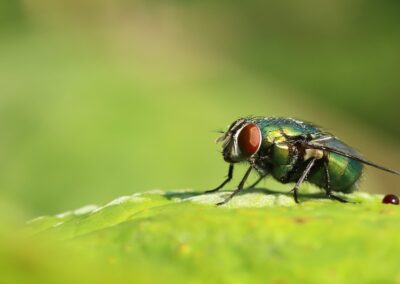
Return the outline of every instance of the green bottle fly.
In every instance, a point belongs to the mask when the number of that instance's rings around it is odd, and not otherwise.
[[[333,194],[332,191],[348,193],[355,189],[355,184],[359,179],[362,173],[364,164],[369,165],[388,172],[400,175],[399,172],[380,166],[365,159],[357,152],[333,135],[322,130],[310,123],[290,118],[268,117],[248,117],[235,120],[229,128],[217,141],[223,143],[223,159],[230,164],[227,178],[220,186],[207,192],[214,192],[220,189],[232,179],[234,166],[237,162],[248,162],[250,165],[238,187],[230,196],[218,205],[224,204],[243,189],[245,183],[251,171],[256,170],[260,176],[254,186],[269,174],[281,183],[296,183],[293,189],[294,199],[298,204],[298,189],[305,180],[325,190],[328,197],[342,202],[347,202],[346,200]]]

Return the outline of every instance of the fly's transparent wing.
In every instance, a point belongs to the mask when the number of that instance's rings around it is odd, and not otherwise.
[[[321,136],[310,141],[304,142],[303,146],[306,148],[317,149],[333,153],[350,158],[350,159],[358,161],[365,164],[379,169],[388,172],[398,175],[400,175],[399,171],[394,170],[381,166],[366,159],[359,153],[335,137],[327,135],[329,136]]]

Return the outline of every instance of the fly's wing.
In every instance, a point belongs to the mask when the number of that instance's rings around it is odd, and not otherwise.
[[[304,142],[304,147],[307,148],[316,149],[334,153],[343,156],[350,158],[350,159],[358,161],[365,164],[393,174],[400,175],[399,171],[394,170],[378,165],[362,157],[362,155],[354,150],[352,148],[333,136],[321,136],[316,139]]]

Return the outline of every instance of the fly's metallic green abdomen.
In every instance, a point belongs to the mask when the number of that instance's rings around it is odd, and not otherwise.
[[[352,192],[356,188],[354,185],[359,179],[362,173],[363,167],[362,163],[340,155],[332,153],[327,153],[328,169],[330,177],[330,189],[334,191],[338,191],[346,193]],[[317,185],[320,187],[325,188],[327,185],[326,175],[323,168],[320,167],[310,173],[307,180],[312,183]]]
[[[332,191],[351,192],[362,173],[364,164],[369,165],[393,173],[400,175],[399,172],[382,167],[365,159],[357,152],[333,135],[322,130],[312,124],[290,118],[249,117],[239,119],[233,122],[226,133],[216,141],[223,142],[223,159],[230,164],[227,179],[217,188],[207,192],[213,192],[218,190],[231,180],[235,163],[247,161],[250,165],[237,190],[220,205],[225,203],[244,187],[244,183],[252,170],[256,170],[260,176],[259,181],[269,175],[283,183],[296,183],[292,191],[297,203],[297,191],[303,182],[307,181],[316,185],[325,190],[328,197],[339,201],[346,202],[345,200],[332,194]]]

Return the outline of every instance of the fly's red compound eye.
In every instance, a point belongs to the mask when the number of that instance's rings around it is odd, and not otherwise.
[[[238,136],[238,143],[240,150],[242,154],[249,157],[258,151],[259,148],[261,143],[261,133],[259,128],[255,124],[251,123],[243,127]]]

